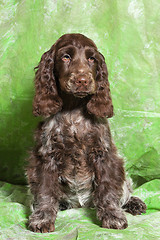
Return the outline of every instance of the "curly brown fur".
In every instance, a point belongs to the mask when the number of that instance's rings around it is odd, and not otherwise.
[[[122,208],[124,204],[129,210],[134,205],[132,199],[130,201],[130,190],[126,181],[124,172],[123,161],[118,154],[112,139],[107,119],[113,116],[113,107],[110,93],[107,68],[104,57],[98,51],[96,46],[93,41],[80,34],[67,34],[60,37],[50,50],[44,53],[38,66],[35,78],[35,95],[33,105],[33,113],[37,116],[44,116],[44,120],[39,126],[35,134],[35,139],[36,145],[31,154],[27,170],[27,176],[29,185],[34,198],[34,210],[29,220],[29,225],[30,229],[36,232],[47,232],[54,231],[54,224],[58,210],[63,209],[77,207],[95,207],[97,211],[97,216],[102,222],[102,227],[118,229],[123,229],[127,227],[127,221]],[[132,214],[144,212],[145,206],[143,203],[143,208],[137,204],[138,212],[130,210]]]

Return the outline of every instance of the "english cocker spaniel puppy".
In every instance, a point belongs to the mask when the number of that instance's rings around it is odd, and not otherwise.
[[[58,210],[81,207],[95,207],[99,219],[102,223],[102,228],[125,229],[128,225],[124,210],[134,215],[144,213],[146,209],[146,205],[138,198],[134,197],[130,197],[131,190],[129,184],[126,180],[123,161],[118,154],[112,139],[107,119],[113,116],[113,108],[109,85],[107,68],[104,57],[98,50],[94,42],[83,35],[79,34],[65,34],[57,40],[50,50],[44,53],[37,68],[35,79],[35,95],[33,105],[33,112],[35,116],[44,116],[44,121],[40,123],[35,135],[35,139],[36,145],[33,150],[29,159],[27,170],[27,177],[31,192],[34,197],[33,212],[30,217],[29,222],[29,228],[36,232],[51,232],[55,229],[54,224]]]

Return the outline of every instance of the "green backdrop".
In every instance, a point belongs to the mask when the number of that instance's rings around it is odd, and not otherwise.
[[[159,79],[160,59],[160,33],[159,29],[160,15],[160,2],[157,0],[123,0],[96,0],[66,1],[47,0],[37,1],[27,0],[23,1],[13,0],[2,1],[1,8],[1,61],[0,65],[1,69],[0,88],[0,157],[1,164],[0,171],[0,179],[15,183],[25,183],[23,167],[27,152],[32,145],[32,137],[37,121],[32,115],[32,108],[34,68],[38,63],[43,52],[49,49],[52,44],[64,33],[74,33],[78,32],[84,34],[95,41],[100,51],[104,54],[108,66],[111,89],[115,112],[115,116],[110,121],[114,139],[119,150],[126,162],[126,167],[131,175],[140,183],[156,178],[160,176],[160,128],[159,124],[160,120],[160,83]]]
[[[151,197],[148,203],[151,209],[160,209],[160,202],[158,202],[160,194],[160,145],[160,83],[159,79],[160,65],[160,0],[83,0],[79,1],[69,0],[2,0],[0,8],[1,24],[0,33],[1,37],[0,46],[1,51],[0,66],[0,180],[16,184],[22,184],[26,183],[24,175],[24,166],[28,151],[33,144],[33,132],[39,120],[32,115],[32,102],[34,91],[33,81],[34,75],[34,68],[38,63],[42,54],[64,33],[81,33],[94,40],[98,47],[105,57],[109,72],[109,79],[110,83],[115,115],[110,121],[113,137],[121,155],[124,157],[126,169],[134,181],[136,187],[144,184],[145,187],[137,193],[144,199],[146,199],[146,185]],[[5,185],[6,188],[2,187],[3,197],[12,193],[10,185]],[[99,237],[94,239],[109,239]],[[71,238],[60,238],[63,239],[73,239]]]

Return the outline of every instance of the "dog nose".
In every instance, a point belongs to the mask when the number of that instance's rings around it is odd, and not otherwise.
[[[85,77],[87,76],[79,76],[78,78],[77,76],[76,82],[75,82],[77,86],[87,86],[89,84],[89,80]]]

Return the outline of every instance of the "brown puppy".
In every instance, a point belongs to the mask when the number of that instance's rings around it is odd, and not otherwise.
[[[31,154],[27,170],[28,181],[32,193],[34,197],[34,211],[30,217],[29,224],[30,229],[36,232],[47,232],[54,231],[54,224],[58,210],[76,207],[95,207],[96,209],[98,218],[102,221],[102,227],[118,229],[123,229],[127,227],[127,220],[123,210],[124,209],[134,215],[145,212],[146,206],[140,199],[133,197],[130,198],[130,187],[125,178],[125,174],[122,160],[117,153],[117,151],[112,139],[107,119],[113,116],[113,109],[109,86],[107,69],[103,55],[98,51],[94,42],[83,35],[79,34],[67,34],[60,37],[50,50],[43,54],[36,73],[35,80],[35,96],[33,106],[33,111],[36,116],[44,116],[45,120],[39,126],[35,135],[36,145]]]

